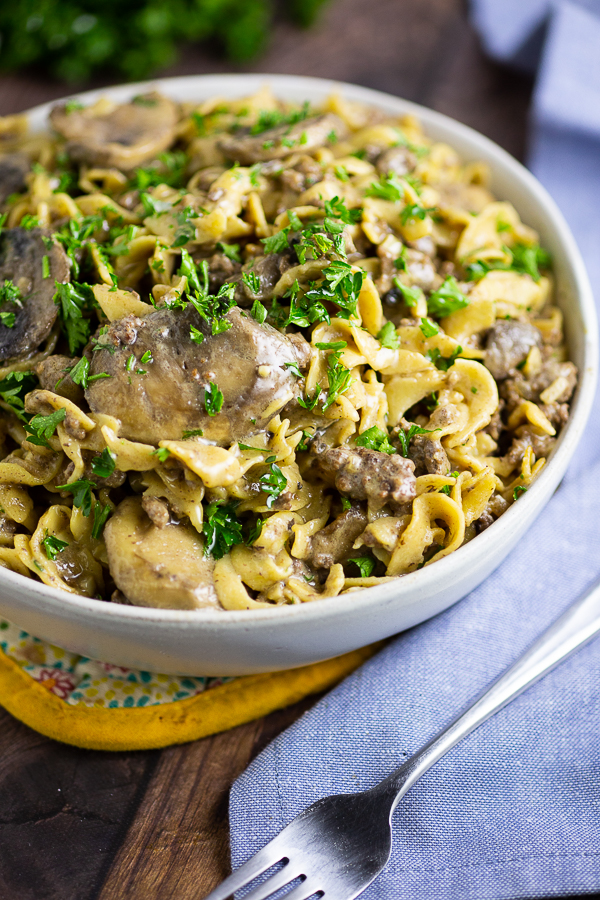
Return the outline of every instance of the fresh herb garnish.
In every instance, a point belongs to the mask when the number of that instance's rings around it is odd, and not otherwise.
[[[91,489],[97,487],[95,483],[87,479],[81,479],[71,483],[63,485],[57,485],[57,490],[73,494],[73,505],[81,509],[84,516],[89,516],[92,509],[92,496]]]
[[[153,454],[156,455],[160,463],[164,463],[169,458],[170,454],[170,450],[165,447],[159,447],[152,451]]]
[[[375,566],[375,561],[373,558],[366,556],[351,558],[347,561],[353,563],[359,568],[362,577],[366,578],[370,576]]]
[[[66,335],[70,352],[72,356],[88,342],[91,331],[90,320],[84,317],[84,313],[89,311],[96,305],[91,286],[74,282],[66,283],[55,281],[56,291],[54,295],[54,302],[59,308],[59,315],[63,329]]]
[[[217,242],[216,247],[229,259],[236,262],[241,262],[240,245],[221,242]]]
[[[468,298],[462,293],[454,276],[450,275],[445,280],[439,289],[431,293],[427,301],[427,305],[429,314],[438,318],[443,318],[460,309],[468,306],[469,302]]]
[[[434,336],[439,333],[439,328],[437,324],[428,318],[422,317],[420,321],[420,325],[419,327],[422,333],[425,338],[429,338]]]
[[[260,239],[264,246],[265,254],[280,253],[288,248],[288,236],[291,226],[287,226],[280,231],[267,238]]]
[[[60,540],[55,536],[50,534],[46,530],[46,535],[41,542],[44,548],[47,558],[52,561],[55,561],[57,555],[69,546],[68,542]]]
[[[24,411],[24,399],[25,395],[35,388],[39,382],[31,371],[11,372],[0,381],[0,397],[22,421],[28,421]]]
[[[357,446],[364,447],[381,452],[384,452],[390,455],[396,453],[396,450],[390,442],[387,433],[377,426],[372,426],[356,437],[355,442]]]
[[[91,462],[91,468],[93,473],[100,478],[107,478],[111,476],[115,470],[116,460],[115,454],[107,447],[102,452],[102,453],[94,457]]]
[[[399,348],[400,344],[399,338],[394,325],[390,320],[383,326],[377,335],[377,337],[383,347],[394,350]]]
[[[400,452],[404,457],[408,457],[409,446],[413,436],[420,435],[430,434],[440,429],[429,430],[424,429],[413,422],[405,432],[401,427],[398,431],[397,436],[401,446]]]
[[[205,388],[205,392],[204,403],[206,411],[210,417],[218,414],[222,408],[224,400],[224,396],[215,383],[209,381]]]
[[[327,376],[329,385],[326,398],[322,408],[324,412],[349,388],[353,380],[351,373],[340,361],[341,351],[329,352],[327,360]]]
[[[297,362],[292,361],[290,362],[285,362],[284,367],[291,371],[294,376],[302,379],[303,375],[299,367]]]
[[[203,433],[203,429],[195,429],[191,430],[186,430],[183,432],[182,439],[185,440],[194,437],[198,436],[202,437],[204,432]]]
[[[251,316],[260,324],[263,324],[267,317],[267,311],[263,304],[257,299],[253,303],[250,312]]]
[[[521,485],[519,485],[514,488],[513,493],[513,500],[516,501],[521,494],[527,491],[527,488]]]
[[[400,281],[399,277],[394,277],[393,280],[394,287],[402,294],[405,304],[410,308],[416,307],[419,301],[424,295],[420,287],[416,286],[409,286]]]
[[[267,495],[266,504],[269,509],[271,509],[275,501],[287,487],[287,481],[280,468],[275,463],[271,463],[268,471],[259,478],[259,484],[263,492]]]
[[[104,526],[112,510],[110,503],[102,506],[97,500],[94,505],[93,512],[92,537],[97,540],[100,539]]]
[[[205,508],[202,530],[205,540],[204,553],[206,557],[211,556],[217,561],[226,555],[232,546],[244,543],[242,531],[242,525],[236,514],[236,509],[239,501],[233,500],[226,504],[210,503]]]
[[[372,182],[365,192],[365,196],[370,196],[389,201],[394,202],[401,200],[404,196],[405,190],[405,185],[392,173],[385,175],[381,174],[379,182]]]
[[[31,418],[29,422],[24,423],[25,430],[28,434],[26,440],[30,443],[39,446],[50,447],[48,439],[54,434],[59,423],[65,419],[66,413],[65,408],[61,408],[48,415],[36,415]]]
[[[260,291],[260,280],[256,273],[252,272],[244,272],[242,275],[242,281],[245,286],[249,289],[251,293],[256,294]]]
[[[432,348],[425,353],[425,356],[432,361],[437,368],[441,371],[447,371],[454,363],[463,351],[463,348],[459,345],[451,354],[449,357],[443,357],[439,349],[437,348]]]

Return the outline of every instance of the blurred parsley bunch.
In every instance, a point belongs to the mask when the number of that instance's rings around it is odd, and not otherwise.
[[[70,82],[83,82],[99,71],[115,73],[129,80],[143,79],[177,60],[179,43],[214,40],[231,60],[244,61],[256,56],[266,45],[275,12],[274,0],[14,0],[0,3],[0,68],[6,71],[39,65],[59,79]],[[289,0],[282,4],[286,16],[302,26],[309,26],[325,0]]]

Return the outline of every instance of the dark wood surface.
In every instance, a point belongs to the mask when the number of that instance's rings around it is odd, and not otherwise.
[[[0,899],[10,900],[198,900],[228,873],[227,797],[231,783],[265,745],[313,703],[312,699],[253,723],[195,743],[162,751],[111,754],[76,750],[43,738],[0,711]],[[529,80],[492,64],[483,57],[460,0],[333,0],[317,28],[302,33],[285,23],[278,24],[268,54],[245,71],[302,74],[339,79],[387,91],[437,109],[485,133],[520,158],[524,153],[527,111],[531,89]],[[0,77],[0,114],[13,113],[72,92],[39,72]],[[180,63],[164,74],[223,72],[234,68],[204,48],[191,47],[184,50]]]

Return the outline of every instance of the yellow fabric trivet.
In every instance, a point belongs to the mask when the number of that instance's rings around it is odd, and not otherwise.
[[[334,685],[372,655],[380,645],[370,646],[331,660],[288,671],[224,679],[168,676],[130,670],[82,658],[32,637],[4,620],[0,620],[0,704],[16,718],[45,736],[83,748],[118,751],[158,748],[191,741],[246,723]]]

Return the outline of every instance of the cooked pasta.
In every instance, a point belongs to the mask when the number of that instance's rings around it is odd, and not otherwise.
[[[29,134],[23,116],[0,120],[0,199],[4,213],[0,241],[0,564],[24,576],[97,600],[170,608],[254,609],[313,601],[379,584],[436,562],[476,537],[516,501],[537,477],[567,419],[578,372],[567,357],[560,310],[554,305],[550,258],[513,206],[490,194],[485,164],[462,162],[452,147],[429,139],[412,116],[392,117],[334,94],[319,109],[280,102],[267,87],[251,97],[179,104],[152,92],[121,106],[106,98],[86,108],[73,101],[53,108],[49,133]]]

